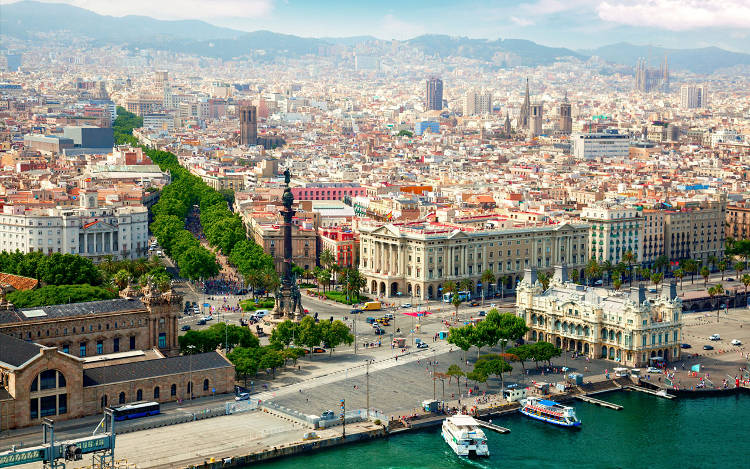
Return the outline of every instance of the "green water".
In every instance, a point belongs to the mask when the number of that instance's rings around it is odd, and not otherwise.
[[[491,458],[473,461],[460,461],[441,438],[439,427],[317,452],[264,464],[263,469],[303,468],[308,469],[388,468],[399,469],[434,468],[653,468],[729,468],[750,467],[750,399],[746,396],[714,397],[668,400],[633,392],[619,392],[599,396],[605,400],[623,405],[625,409],[617,411],[579,402],[575,404],[577,414],[583,423],[580,430],[565,429],[529,419],[519,414],[494,419],[493,422],[511,429],[510,434],[499,434],[486,430]]]

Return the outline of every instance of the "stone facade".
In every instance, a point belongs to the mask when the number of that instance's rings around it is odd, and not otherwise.
[[[527,269],[517,289],[517,315],[523,318],[530,329],[525,338],[532,341],[547,341],[563,349],[565,353],[576,352],[590,358],[606,358],[624,366],[638,367],[651,365],[656,361],[674,361],[680,358],[682,331],[682,301],[677,295],[675,283],[656,298],[647,299],[644,286],[640,287],[632,296],[624,292],[582,286],[567,281],[567,269],[563,266],[558,266],[547,290],[543,291],[541,283],[536,279],[536,269]]]

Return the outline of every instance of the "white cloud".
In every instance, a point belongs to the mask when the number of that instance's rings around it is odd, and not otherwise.
[[[525,27],[526,26],[534,25],[534,21],[531,20],[526,18],[519,18],[515,16],[511,16],[510,19],[513,23],[519,26]]]
[[[600,18],[607,21],[634,26],[644,26],[677,31],[711,27],[750,28],[750,2],[746,0],[637,0],[631,1],[614,0],[601,2],[597,7],[597,11]]]
[[[169,20],[178,19],[204,19],[233,17],[238,18],[255,18],[267,15],[273,8],[274,0],[125,0],[41,0],[53,3],[65,3],[96,12],[100,14],[113,16],[140,15]],[[13,3],[6,0],[0,0],[0,4]]]
[[[392,14],[386,14],[381,21],[381,30],[375,35],[388,39],[396,39],[403,40],[412,38],[426,33],[426,29],[422,25],[401,20]]]

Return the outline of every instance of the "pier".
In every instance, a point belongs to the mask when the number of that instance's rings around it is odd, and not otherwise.
[[[615,410],[622,410],[623,406],[605,401],[591,397],[587,395],[576,395],[575,397],[581,401],[609,408]]]
[[[477,421],[478,425],[484,428],[492,430],[499,433],[510,433],[510,429],[503,427],[487,422],[477,419],[476,418],[476,423]]]
[[[667,393],[666,390],[656,391],[642,387],[634,385],[629,385],[624,388],[645,393],[669,399],[673,399],[675,396]]]

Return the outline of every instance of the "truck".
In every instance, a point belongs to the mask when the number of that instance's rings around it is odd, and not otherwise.
[[[363,310],[369,311],[376,310],[380,310],[381,308],[381,303],[378,301],[374,301],[370,302],[366,302],[364,305]]]

